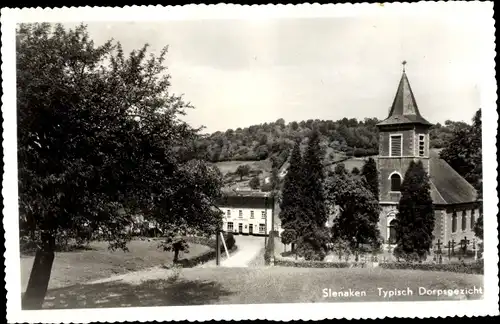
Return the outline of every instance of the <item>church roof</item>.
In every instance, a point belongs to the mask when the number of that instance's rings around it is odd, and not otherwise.
[[[452,168],[447,162],[440,158],[437,152],[431,150],[430,165],[431,198],[435,204],[439,205],[456,204],[460,204],[474,202],[477,200],[477,193],[474,187]]]
[[[432,124],[421,116],[413,93],[407,76],[405,70],[403,70],[402,76],[395,96],[388,117],[377,125],[379,126],[405,124],[419,124],[431,126]]]

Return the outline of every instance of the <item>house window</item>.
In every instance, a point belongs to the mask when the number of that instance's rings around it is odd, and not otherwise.
[[[267,215],[266,211],[262,211],[261,214],[261,218],[264,219],[265,219]]]
[[[418,147],[419,149],[419,156],[422,157],[425,155],[425,136],[424,134],[420,134],[419,137]]]
[[[452,217],[452,233],[455,233],[457,230],[457,217],[456,212],[453,212]]]
[[[253,209],[250,213],[250,218],[253,219],[254,219],[254,213]]]
[[[470,226],[471,230],[474,228],[475,222],[475,210],[473,210],[475,209],[471,210],[470,222]]]
[[[465,232],[467,223],[466,220],[466,211],[463,211],[462,213],[462,217],[461,228],[463,232],[464,230]]]
[[[259,224],[259,233],[265,233],[265,224]]]
[[[242,210],[239,210],[239,218],[242,218],[243,216]]]
[[[400,191],[401,183],[401,177],[399,174],[395,173],[393,174],[392,174],[390,178],[391,182],[391,191],[395,192],[399,192]]]
[[[227,217],[230,218],[231,216],[231,211],[229,210],[227,210]]]
[[[391,135],[390,138],[390,152],[391,156],[402,156],[402,135]]]
[[[233,224],[232,222],[228,222],[227,225],[227,230],[228,232],[232,232],[233,230]]]

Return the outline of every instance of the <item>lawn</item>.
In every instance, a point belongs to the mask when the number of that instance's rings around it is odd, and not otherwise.
[[[238,167],[238,166],[246,164],[249,165],[252,170],[261,170],[265,173],[269,173],[271,170],[271,162],[268,160],[262,160],[260,161],[230,161],[216,162],[215,164],[220,170],[223,175],[230,173],[234,173]]]
[[[288,303],[320,302],[365,301],[445,300],[459,299],[455,297],[419,296],[419,286],[429,289],[447,289],[483,287],[483,276],[428,271],[388,270],[376,268],[366,269],[318,269],[271,267],[247,268],[196,268],[182,269],[179,276],[174,280],[170,279],[153,280],[135,284],[120,282],[90,285],[81,285],[48,291],[44,308],[123,307],[189,305],[224,304]],[[326,288],[337,291],[350,289],[367,293],[362,297],[323,297],[323,291]],[[405,290],[409,288],[415,292],[413,296],[401,296],[390,298],[379,297],[379,287],[387,291],[397,289]],[[479,299],[482,295],[467,295],[467,299]]]
[[[91,250],[86,250],[56,253],[49,284],[49,289],[62,287],[108,277],[117,274],[122,274],[131,271],[135,271],[164,264],[172,261],[173,257],[173,252],[164,252],[157,247],[158,241],[153,240],[149,241],[145,240],[133,240],[128,244],[129,252],[125,252],[121,250],[113,251],[108,250],[106,242],[94,242],[90,244]],[[32,267],[34,257],[21,257],[21,276],[22,291],[23,293],[26,289]],[[188,258],[195,257],[209,250],[209,247],[197,244],[190,244],[190,253],[180,254],[180,258]]]

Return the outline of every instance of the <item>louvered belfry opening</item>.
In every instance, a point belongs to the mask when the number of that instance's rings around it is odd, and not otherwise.
[[[391,152],[390,150],[391,155],[396,157],[398,156],[402,156],[402,136],[400,135],[391,135],[390,141],[392,142],[390,144],[391,148]]]

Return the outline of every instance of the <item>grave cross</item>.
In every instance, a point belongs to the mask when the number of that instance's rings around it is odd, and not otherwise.
[[[442,252],[441,247],[442,243],[439,238],[436,245],[437,245],[437,250],[438,254],[441,254]]]
[[[442,251],[441,247],[442,243],[439,238],[436,244],[437,246],[437,255],[438,253],[437,261],[440,263],[442,263]]]

